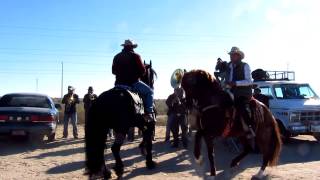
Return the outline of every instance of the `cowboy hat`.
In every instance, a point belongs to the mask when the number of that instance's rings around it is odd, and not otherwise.
[[[245,56],[243,52],[237,47],[233,46],[235,47],[232,47],[230,52],[228,53],[229,55],[234,54],[239,54],[241,57],[242,60]]]
[[[92,90],[93,92],[93,87],[91,86],[89,86],[88,90]]]
[[[68,90],[73,91],[76,89],[72,86],[68,86]]]
[[[136,48],[138,45],[135,43],[133,43],[135,42],[129,39],[128,39],[126,40],[125,40],[123,44],[120,46],[130,46],[134,48]]]

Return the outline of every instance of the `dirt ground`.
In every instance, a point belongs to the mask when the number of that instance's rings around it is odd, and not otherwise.
[[[83,175],[84,169],[84,152],[83,127],[79,126],[80,138],[76,140],[71,137],[67,139],[62,139],[62,127],[59,127],[56,141],[52,143],[37,144],[30,142],[21,142],[3,137],[0,138],[0,180],[15,179],[70,179],[86,179],[87,177]],[[157,127],[157,138],[154,144],[154,154],[155,160],[158,164],[156,169],[148,171],[145,167],[144,157],[140,155],[137,146],[141,139],[137,139],[132,143],[126,143],[122,149],[122,156],[126,167],[123,179],[148,179],[152,180],[177,179],[206,179],[206,173],[208,170],[208,165],[199,166],[194,162],[192,154],[192,145],[187,149],[180,148],[176,149],[171,148],[169,144],[163,141],[165,131],[163,127]],[[301,137],[291,139],[289,143],[284,145],[280,159],[279,166],[266,169],[267,176],[263,179],[274,179],[281,180],[286,179],[290,180],[299,179],[304,179],[311,180],[320,179],[320,144],[315,141],[313,137],[309,136],[299,136]],[[218,175],[216,179],[250,179],[252,175],[258,172],[261,156],[253,153],[243,160],[239,167],[231,170],[228,166],[231,160],[236,154],[232,149],[218,141],[215,144],[216,162],[218,171]],[[106,160],[107,166],[111,168],[113,165],[113,160],[109,148],[106,151]],[[114,174],[112,178],[116,178]]]

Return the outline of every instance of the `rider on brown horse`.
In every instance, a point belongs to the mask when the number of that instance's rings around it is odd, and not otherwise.
[[[254,140],[255,134],[253,130],[253,119],[249,104],[252,97],[252,83],[250,66],[246,63],[242,61],[244,57],[244,53],[237,47],[233,47],[229,53],[231,61],[228,63],[227,78],[227,86],[229,86],[234,96],[234,100],[237,111],[240,112],[241,116],[243,117],[244,121],[248,127],[247,137],[250,141],[252,146],[254,147]],[[239,117],[236,119],[240,119]]]
[[[142,97],[146,113],[145,118],[147,122],[155,121],[155,118],[153,108],[153,90],[147,85],[140,80],[146,72],[146,70],[141,59],[140,55],[134,52],[134,48],[139,46],[130,40],[125,40],[124,44],[121,45],[125,48],[121,52],[114,57],[112,68],[112,72],[116,77],[115,86],[127,86],[133,88],[133,91],[136,91]]]

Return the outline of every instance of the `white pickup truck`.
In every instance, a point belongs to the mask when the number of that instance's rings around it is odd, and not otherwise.
[[[255,80],[254,83],[261,89],[261,93],[269,97],[269,105],[271,110],[279,125],[284,141],[290,137],[300,135],[313,135],[320,142],[320,99],[316,93],[312,89],[308,83],[301,83],[294,81],[295,77],[294,72],[282,71],[268,71],[268,78],[261,80]]]

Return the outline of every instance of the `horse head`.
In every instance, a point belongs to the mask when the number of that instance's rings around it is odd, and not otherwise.
[[[209,73],[203,70],[193,70],[185,73],[182,79],[182,81],[181,85],[185,91],[187,100],[187,104],[188,106],[192,105],[192,100],[200,100],[198,99],[209,94],[213,94],[221,90],[221,88],[219,82]]]
[[[151,60],[149,64],[147,64],[144,60],[144,64],[146,71],[146,72],[142,78],[141,77],[141,81],[142,81],[146,84],[153,89],[154,89],[154,81],[156,77],[157,79],[157,74],[153,68],[152,67],[152,62]]]

